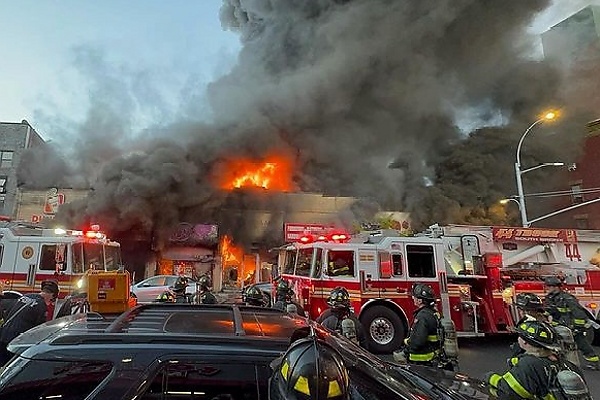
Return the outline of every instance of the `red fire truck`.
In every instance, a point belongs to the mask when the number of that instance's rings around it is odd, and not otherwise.
[[[0,226],[0,281],[3,285],[5,291],[14,291],[22,294],[39,292],[41,281],[48,279],[53,279],[58,281],[60,288],[60,299],[75,291],[86,291],[84,278],[87,271],[123,271],[119,243],[108,240],[104,234],[99,231],[99,227],[95,226],[88,231],[83,231],[56,229],[45,229],[34,224],[6,221],[1,221]]]
[[[303,236],[295,243],[282,247],[279,256],[279,267],[281,275],[292,283],[299,300],[313,319],[327,307],[326,300],[331,289],[341,285],[348,289],[355,312],[367,330],[371,348],[376,352],[391,352],[399,347],[408,331],[415,308],[410,294],[412,286],[417,283],[429,283],[439,296],[441,312],[454,321],[459,336],[468,337],[510,332],[518,316],[512,301],[519,292],[532,292],[544,296],[543,277],[556,275],[564,279],[565,287],[577,297],[588,311],[593,322],[598,316],[600,296],[600,231],[501,227],[454,226],[433,226],[426,233],[404,238],[393,231],[372,231],[357,235],[348,240],[333,239],[324,235],[317,237]]]

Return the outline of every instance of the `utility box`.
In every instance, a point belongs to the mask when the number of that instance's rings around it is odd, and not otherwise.
[[[131,279],[128,271],[90,271],[86,274],[88,293],[88,300],[90,304],[91,311],[97,312],[101,314],[121,313],[127,310],[131,307],[130,295]]]

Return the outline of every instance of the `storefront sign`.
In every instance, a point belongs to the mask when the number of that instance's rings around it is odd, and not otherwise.
[[[316,236],[321,235],[327,235],[334,227],[320,224],[307,224],[285,223],[284,226],[284,234],[286,242],[296,242],[303,236],[308,235],[312,235]]]

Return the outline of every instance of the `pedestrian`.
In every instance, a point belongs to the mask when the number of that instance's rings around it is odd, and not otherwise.
[[[524,350],[524,354],[519,357],[517,363],[509,366],[508,370],[501,374],[491,372],[486,374],[485,381],[489,384],[492,394],[501,400],[508,399],[550,399],[563,398],[555,394],[562,389],[558,373],[566,370],[578,375],[579,381],[585,390],[589,392],[582,378],[583,374],[578,367],[559,357],[560,348],[556,332],[549,323],[532,319],[524,319],[516,326],[519,346]]]
[[[328,301],[330,308],[328,314],[322,317],[321,325],[329,330],[337,332],[342,335],[353,341],[362,347],[368,350],[368,343],[364,328],[361,323],[352,311],[348,291],[344,288],[334,288],[330,294]]]
[[[441,316],[435,308],[435,296],[431,286],[424,284],[417,284],[413,287],[412,294],[414,305],[418,308],[413,312],[414,317],[410,332],[408,337],[404,339],[405,348],[403,349],[404,357],[408,363],[418,364],[430,366],[437,366],[439,362],[441,343],[442,338],[438,336],[440,325]]]
[[[283,311],[288,311],[291,304],[295,307],[295,313],[302,317],[306,317],[306,314],[302,306],[293,300],[295,294],[293,290],[289,285],[287,281],[283,279],[279,279],[277,283],[276,290],[275,302],[272,307]]]
[[[552,276],[545,279],[546,294],[544,308],[550,319],[551,323],[564,326],[572,330],[574,339],[579,350],[583,355],[584,360],[588,363],[587,367],[596,370],[600,369],[600,359],[591,346],[586,337],[589,317],[586,311],[579,302],[576,297],[567,292],[562,289],[562,280],[555,276]]]
[[[20,297],[7,314],[3,324],[0,335],[0,365],[5,365],[14,355],[7,350],[7,345],[15,338],[22,333],[49,320],[47,313],[50,305],[57,300],[59,292],[59,287],[57,282],[53,280],[46,280],[41,283],[41,291],[37,294],[27,294]]]

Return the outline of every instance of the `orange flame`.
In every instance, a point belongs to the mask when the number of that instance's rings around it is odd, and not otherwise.
[[[233,244],[232,240],[229,236],[225,235],[221,241],[221,255],[224,265],[233,264],[239,265],[240,264],[244,254],[243,249],[237,247]]]
[[[223,174],[224,180],[223,188],[230,190],[245,187],[253,187],[285,192],[291,191],[293,187],[290,162],[281,157],[273,157],[265,161],[259,162],[248,160],[236,160],[227,165]]]

